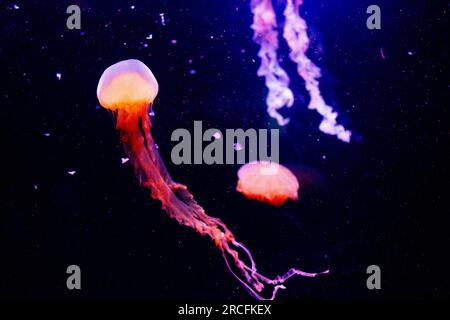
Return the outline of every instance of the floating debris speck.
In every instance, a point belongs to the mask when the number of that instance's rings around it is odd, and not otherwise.
[[[382,49],[381,47],[380,52],[381,56],[384,61],[386,58],[384,51],[383,47]]]

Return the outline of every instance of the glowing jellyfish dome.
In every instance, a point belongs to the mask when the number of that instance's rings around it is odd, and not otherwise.
[[[237,191],[240,192],[249,199],[253,199],[276,206],[283,206],[287,200],[297,201],[298,199],[299,182],[293,173],[285,167],[276,163],[264,161],[256,161],[244,165],[239,169],[238,176]]]

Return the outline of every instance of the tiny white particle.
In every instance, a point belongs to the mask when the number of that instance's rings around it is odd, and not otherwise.
[[[234,150],[239,151],[243,149],[242,145],[240,143],[236,143],[233,145],[234,149]]]
[[[50,136],[50,133],[43,133],[43,136],[48,137]]]
[[[133,5],[132,4],[130,8],[133,10],[135,9],[135,6]]]
[[[121,158],[121,163],[123,164],[129,161],[129,158]]]
[[[76,172],[74,169],[73,171],[69,171],[67,172],[68,174],[73,176]]]
[[[222,136],[220,132],[215,132],[213,136],[215,139],[220,139]]]
[[[146,38],[147,40],[151,40],[153,37],[152,33],[151,35],[150,33]]]
[[[56,73],[56,76],[58,80],[61,80],[62,76],[62,74],[60,73]]]
[[[13,7],[16,11],[17,10],[19,9],[19,6],[16,4],[14,4]]]

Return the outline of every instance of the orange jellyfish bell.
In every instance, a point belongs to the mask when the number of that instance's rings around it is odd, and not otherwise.
[[[156,79],[151,71],[145,64],[138,60],[134,59],[130,59],[121,61],[107,68],[103,73],[99,81],[97,89],[97,96],[101,105],[105,108],[113,111],[122,110],[132,113],[146,112],[149,106],[154,100],[158,92],[158,84]]]
[[[257,161],[246,164],[239,169],[238,176],[237,191],[240,192],[249,199],[253,199],[276,206],[281,206],[289,199],[294,201],[298,200],[298,195],[299,183],[297,179],[291,171],[285,167],[276,163],[264,161]]]

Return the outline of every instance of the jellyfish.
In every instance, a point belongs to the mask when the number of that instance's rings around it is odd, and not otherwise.
[[[277,53],[279,47],[276,15],[271,0],[251,0],[251,6],[253,17],[253,23],[251,27],[254,32],[253,40],[260,46],[258,54],[261,61],[257,74],[260,77],[264,77],[268,93],[266,101],[268,114],[275,119],[280,126],[286,125],[290,120],[280,115],[279,110],[285,107],[291,107],[294,102],[294,96],[289,86],[290,79],[287,73],[280,65]],[[338,113],[326,103],[321,93],[318,80],[321,76],[321,70],[306,55],[310,42],[307,32],[307,22],[299,15],[299,9],[304,0],[286,0],[286,7],[284,11],[285,22],[282,35],[290,49],[290,58],[297,66],[297,71],[303,80],[310,97],[308,108],[316,111],[323,117],[318,129],[326,134],[334,135],[343,142],[350,142],[351,132],[337,122]]]
[[[253,199],[276,206],[283,206],[288,199],[296,202],[298,198],[299,182],[293,173],[285,167],[277,163],[265,161],[255,161],[246,164],[241,167],[238,172],[238,176],[237,191],[240,192],[249,199]]]
[[[258,272],[251,253],[244,244],[238,242],[233,234],[221,220],[207,215],[204,210],[196,201],[186,186],[172,180],[160,156],[150,131],[151,123],[148,113],[153,104],[158,92],[158,83],[152,72],[145,64],[138,60],[131,59],[119,62],[107,68],[100,78],[97,90],[97,96],[101,105],[112,112],[116,120],[116,126],[125,151],[133,166],[141,186],[149,191],[152,198],[160,201],[163,210],[182,225],[192,228],[202,235],[209,236],[221,252],[228,269],[231,273],[254,298],[274,300],[279,289],[285,289],[284,282],[293,276],[314,277],[321,273],[311,273],[292,268],[283,274],[271,279]],[[245,263],[240,255],[247,258]]]

